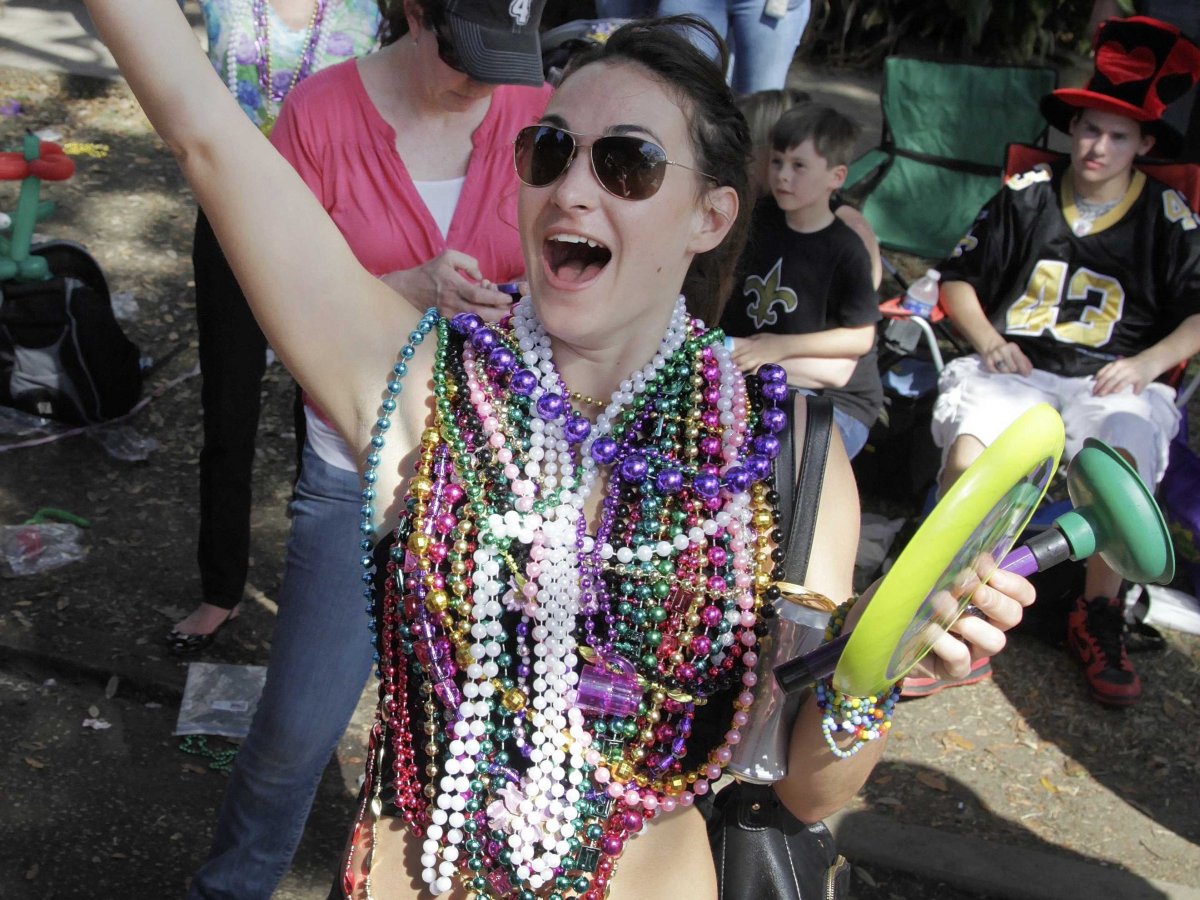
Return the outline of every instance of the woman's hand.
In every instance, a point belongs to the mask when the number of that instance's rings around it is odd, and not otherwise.
[[[489,322],[499,320],[511,306],[511,296],[497,289],[484,278],[477,260],[467,254],[453,250],[447,250],[416,268],[400,270],[382,276],[381,280],[403,296],[420,311],[436,306],[442,316],[450,317],[463,312],[472,312]]]
[[[1035,598],[1034,586],[1023,576],[997,569],[987,583],[974,588],[971,600],[971,609],[959,617],[949,630],[940,634],[934,642],[930,653],[912,670],[913,674],[944,679],[957,679],[968,675],[973,660],[998,654],[1006,644],[1005,632],[1020,622],[1024,609],[1032,604]]]

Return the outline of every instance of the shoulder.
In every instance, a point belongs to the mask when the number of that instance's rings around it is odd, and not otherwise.
[[[1045,163],[1040,163],[1029,170],[1011,175],[1005,181],[1005,191],[1022,192],[1043,184],[1049,185],[1053,179],[1051,167]]]
[[[344,104],[347,98],[346,92],[359,82],[356,59],[349,59],[323,69],[307,77],[289,92],[285,102],[296,108],[303,107],[310,108],[315,105],[328,104]]]
[[[1182,231],[1191,241],[1200,238],[1200,216],[1190,208],[1188,201],[1180,191],[1161,182],[1147,175],[1144,194],[1152,214],[1157,219],[1163,222],[1169,229]]]

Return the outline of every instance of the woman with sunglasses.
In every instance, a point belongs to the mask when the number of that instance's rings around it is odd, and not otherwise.
[[[510,308],[511,298],[490,285],[523,279],[525,268],[515,224],[517,180],[512,165],[511,134],[542,114],[551,89],[543,84],[538,35],[540,1],[518,23],[504,5],[474,4],[460,16],[442,0],[409,0],[385,5],[380,51],[327,68],[292,91],[271,133],[272,143],[299,173],[345,237],[359,262],[423,310],[434,305],[447,317],[468,309],[492,321]],[[237,896],[241,900],[268,899],[293,857],[324,768],[352,715],[371,669],[372,646],[362,620],[357,556],[347,551],[346,535],[355,533],[360,505],[359,458],[306,396],[304,410],[307,425],[300,474],[291,499],[291,526],[264,690],[226,786],[208,858],[192,880],[189,897]],[[485,49],[458,54],[457,40]]]
[[[380,581],[370,603],[382,693],[359,815],[336,896],[414,898],[428,895],[567,898],[717,897],[718,887],[697,802],[709,792],[744,729],[752,726],[758,616],[771,589],[778,541],[766,483],[777,429],[786,425],[775,381],[748,382],[695,312],[715,318],[737,255],[739,209],[747,190],[747,130],[720,72],[680,34],[699,20],[628,26],[573,69],[551,99],[540,125],[520,133],[515,146],[520,231],[531,290],[506,322],[491,327],[475,317],[416,316],[365,273],[291,171],[234,119],[185,52],[187,31],[167,0],[89,0],[89,7],[132,86],[206,206],[274,346],[366,460],[360,552]],[[789,775],[776,788],[792,814],[811,822],[841,807],[865,780],[884,742],[822,732],[823,711],[812,699],[803,706],[791,736]],[[838,598],[849,596],[859,509],[848,462],[835,437],[817,521],[809,587]],[[983,611],[938,639],[929,670],[962,675],[975,655],[995,653],[1033,595],[1027,580],[1003,574],[974,598]],[[153,41],[126,38],[134,24]],[[361,314],[343,316],[342,297]]]

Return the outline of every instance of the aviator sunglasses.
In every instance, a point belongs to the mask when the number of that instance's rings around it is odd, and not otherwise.
[[[652,197],[661,187],[668,164],[688,169],[716,182],[717,178],[692,167],[670,160],[662,147],[650,140],[630,135],[607,135],[598,138],[588,147],[592,170],[602,187],[612,195],[628,200],[643,200]],[[531,125],[520,130],[514,142],[514,158],[517,175],[524,184],[531,187],[546,187],[566,173],[581,145],[576,141],[581,135],[550,125]]]

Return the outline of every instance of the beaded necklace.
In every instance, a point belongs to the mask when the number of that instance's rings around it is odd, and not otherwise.
[[[273,73],[273,59],[270,35],[268,0],[243,0],[230,16],[230,26],[235,29],[229,40],[226,55],[226,79],[229,89],[235,96],[239,96],[238,69],[244,62],[237,57],[243,42],[241,34],[236,30],[241,23],[252,21],[253,32],[250,36],[254,50],[252,64],[256,72],[260,95],[263,105],[259,128],[269,135],[284,99],[296,85],[310,74],[315,60],[323,53],[323,24],[329,0],[316,0],[305,31],[304,48],[289,78],[284,82]]]
[[[393,757],[371,779],[375,810],[386,787],[397,811],[422,838],[422,878],[435,895],[450,890],[457,876],[469,890],[486,897],[603,898],[625,844],[656,814],[691,804],[718,779],[753,705],[759,610],[772,580],[778,538],[766,483],[787,417],[777,404],[788,395],[782,371],[771,369],[752,397],[717,332],[688,317],[681,297],[656,355],[620,386],[594,424],[571,409],[544,330],[526,299],[497,327],[465,314],[437,324],[434,424],[423,433],[416,473],[409,483],[405,515],[389,554],[381,602],[371,604],[382,690],[372,753]],[[375,471],[407,363],[434,323],[429,313],[402,351],[371,443],[363,508],[363,564],[370,570]],[[707,747],[692,734],[698,711],[712,701],[731,705],[728,728]],[[609,474],[595,536],[587,534],[583,506],[606,469]]]

